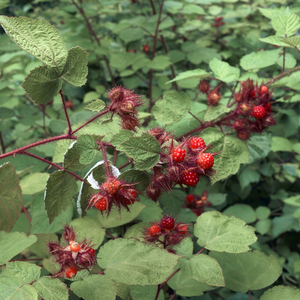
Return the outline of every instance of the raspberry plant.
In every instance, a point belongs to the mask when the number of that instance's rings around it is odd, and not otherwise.
[[[0,289],[4,299],[68,299],[154,299],[233,299],[266,300],[299,298],[300,271],[299,236],[300,227],[299,178],[300,145],[299,141],[299,89],[300,31],[299,1],[276,1],[150,0],[98,1],[64,0],[49,2],[35,1],[23,7],[18,1],[0,3],[1,14],[0,75],[0,181]]]

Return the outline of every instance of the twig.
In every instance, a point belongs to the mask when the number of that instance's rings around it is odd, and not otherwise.
[[[269,86],[285,77],[290,75],[291,74],[295,72],[300,71],[300,66],[298,66],[290,70],[280,74],[269,80],[263,85],[268,86]]]
[[[171,297],[169,300],[175,299],[174,298],[176,295],[176,291]]]
[[[130,160],[129,161],[118,168],[120,170],[125,167],[132,163],[134,161],[132,159]]]
[[[115,167],[117,156],[117,149],[115,148],[114,153],[113,164]]]
[[[24,204],[22,204],[22,210],[26,215],[31,225],[32,225],[32,221],[30,216],[29,215],[27,210],[24,206]]]
[[[105,231],[107,235],[109,235],[112,239],[116,239],[116,237],[115,237],[107,231]]]
[[[211,77],[206,77],[211,80],[216,80],[222,82],[222,84],[223,84],[230,90],[231,90],[232,93],[234,93],[233,89],[228,86],[225,82],[219,79]]]
[[[223,300],[227,300],[226,299],[222,297],[222,296],[215,292],[211,291],[209,291],[210,293],[218,297]]]
[[[205,249],[205,247],[204,247],[196,254],[198,254],[202,253]]]
[[[248,292],[249,300],[252,300],[251,293],[249,289]]]
[[[112,175],[111,174],[108,161],[107,159],[105,147],[104,145],[101,145],[103,157],[104,162],[106,170],[106,173],[108,177]]]
[[[202,126],[203,124],[204,123],[200,120],[194,115],[189,111],[187,112],[192,115]]]
[[[72,130],[71,125],[68,114],[67,110],[64,96],[62,92],[62,90],[60,90],[59,93],[61,96],[63,106],[64,110],[68,125],[68,135],[71,136],[72,134]]]

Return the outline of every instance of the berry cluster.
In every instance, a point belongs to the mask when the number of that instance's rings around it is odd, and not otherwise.
[[[204,208],[212,206],[212,203],[208,201],[207,202],[208,192],[206,191],[204,191],[201,196],[196,196],[192,194],[187,195],[185,199],[185,203],[184,207],[191,209],[197,216],[199,216],[204,212]]]
[[[222,85],[222,84],[210,91],[210,86],[207,81],[203,80],[201,80],[198,87],[201,92],[207,94],[208,105],[215,106],[218,104],[222,97],[222,94],[220,94],[220,89]]]
[[[170,216],[164,216],[160,222],[151,223],[152,226],[149,228],[144,228],[144,238],[146,242],[163,245],[162,247],[172,253],[176,253],[172,248],[172,246],[179,244],[185,237],[189,236],[188,230],[189,224],[179,223],[181,222],[175,223],[175,219]]]
[[[135,127],[141,127],[137,117],[138,113],[136,108],[142,105],[143,103],[141,96],[138,95],[129,90],[122,87],[115,87],[109,92],[109,96],[111,103],[109,106],[109,110],[114,113],[118,114],[121,118],[122,122],[122,128],[124,129],[131,130],[135,131]]]
[[[214,171],[212,168],[214,164],[214,155],[217,153],[206,153],[211,145],[206,146],[206,145],[203,139],[199,137],[193,137],[185,138],[179,145],[175,146],[175,142],[172,135],[161,128],[155,128],[148,131],[148,133],[155,137],[161,145],[162,152],[160,154],[160,159],[158,164],[152,168],[153,174],[150,180],[150,184],[146,191],[149,198],[156,201],[161,194],[162,190],[169,192],[176,184],[189,186],[191,187],[196,185],[199,181],[201,176],[205,176],[209,177],[213,175]]]
[[[67,243],[67,246],[63,246],[57,243],[53,242],[48,242],[48,248],[50,252],[55,258],[55,262],[60,265],[60,271],[51,277],[65,277],[72,278],[77,275],[77,271],[93,267],[96,260],[94,256],[95,251],[90,245],[91,242],[84,240],[80,243],[76,242],[76,235],[72,227],[65,225],[64,230],[62,237]]]
[[[226,22],[222,22],[223,18],[224,17],[215,17],[214,19],[214,23],[211,25],[214,27],[219,27],[224,25],[225,23]]]
[[[136,194],[141,194],[134,188],[132,187],[136,184],[128,184],[120,180],[113,177],[108,177],[106,181],[100,186],[100,190],[98,193],[91,195],[88,205],[86,210],[92,206],[96,207],[100,212],[106,211],[108,215],[112,208],[113,203],[120,210],[121,206],[125,207],[129,211],[128,205],[133,204],[138,199]]]

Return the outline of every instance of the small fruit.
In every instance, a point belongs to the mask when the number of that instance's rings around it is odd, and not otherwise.
[[[214,158],[212,154],[208,153],[204,153],[200,155],[198,159],[198,163],[201,168],[205,170],[207,170],[213,167],[214,163]]]
[[[96,255],[95,254],[95,250],[92,248],[88,248],[87,252],[92,256]]]
[[[150,235],[155,236],[159,236],[161,234],[161,230],[159,226],[155,225],[153,225],[152,227],[151,225],[150,231]]]
[[[187,226],[183,225],[184,226],[179,227],[178,231],[180,235],[181,234],[183,235],[187,234],[188,230]]]
[[[99,211],[105,211],[107,207],[107,201],[105,197],[102,197],[101,199],[97,201],[94,205]]]
[[[80,243],[79,245],[77,242],[73,241],[70,243],[70,247],[71,251],[75,252],[79,252],[81,249]]]
[[[250,97],[254,98],[256,95],[255,91],[253,89],[249,94]]]
[[[104,189],[108,192],[106,193],[113,194],[117,193],[119,189],[121,184],[120,181],[110,178],[112,179],[110,179],[105,183],[104,184]]]
[[[195,196],[191,194],[186,196],[186,201],[190,203],[194,201],[195,197]]]
[[[182,183],[188,186],[195,186],[199,181],[199,176],[196,172],[192,171],[184,171],[181,178]]]
[[[207,81],[203,80],[201,80],[198,86],[199,90],[203,93],[207,93],[208,92],[210,87]]]
[[[267,112],[265,108],[262,106],[257,106],[253,108],[252,112],[253,116],[257,119],[261,119],[265,117],[266,116],[266,112]]]
[[[267,111],[271,111],[271,103],[266,103],[266,107]]]
[[[164,230],[165,229],[169,229],[167,230],[173,229],[175,224],[175,220],[171,217],[170,216],[168,217],[164,217],[161,222],[161,224]]]
[[[206,147],[206,145],[203,139],[199,137],[196,137],[192,138],[192,139],[190,143],[190,147],[193,149],[197,149]]]
[[[261,92],[264,93],[268,92],[268,90],[269,90],[267,86],[262,86],[261,88]]]
[[[72,278],[76,276],[77,272],[76,268],[73,267],[66,270],[66,275],[68,278]]]
[[[128,205],[133,204],[135,202],[136,198],[136,192],[134,191],[129,191],[129,192],[132,197],[133,198],[125,198],[125,204]]]
[[[181,148],[175,148],[172,153],[173,160],[177,162],[180,162],[184,160],[186,153],[185,155],[185,150]]]

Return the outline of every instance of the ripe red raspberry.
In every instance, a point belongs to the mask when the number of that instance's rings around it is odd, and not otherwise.
[[[66,275],[68,278],[72,278],[76,276],[77,272],[76,268],[73,267],[66,270]]]
[[[88,248],[87,252],[92,256],[96,255],[95,254],[95,250],[92,248]]]
[[[266,112],[267,112],[265,108],[262,106],[257,106],[253,108],[252,112],[253,116],[257,119],[261,119],[265,117],[266,116]]]
[[[119,189],[121,184],[120,181],[110,178],[112,179],[110,179],[106,182],[103,184],[104,188],[107,192],[107,193],[111,194],[115,194]]]
[[[99,211],[105,211],[107,207],[107,201],[105,197],[102,197],[101,199],[97,201],[94,205]]]
[[[261,87],[261,92],[264,93],[268,92],[269,88],[268,90],[268,87],[264,86]]]
[[[173,150],[172,155],[174,161],[179,162],[183,161],[185,157],[186,153],[185,155],[185,150],[180,148],[177,148]]]
[[[151,225],[150,231],[150,235],[155,236],[159,236],[161,234],[161,230],[159,226],[155,225],[153,225],[152,227]]]
[[[184,226],[180,226],[178,230],[179,234],[183,235],[187,234],[188,230],[187,226],[183,225]]]
[[[256,95],[256,93],[253,89],[249,94],[250,97],[254,98]]]
[[[214,164],[214,158],[212,154],[208,153],[204,153],[200,155],[198,159],[198,163],[201,168],[205,170],[212,168]]]
[[[164,230],[165,229],[169,229],[167,230],[173,229],[175,224],[175,220],[172,217],[168,216],[170,217],[165,217],[161,220],[161,224]]]
[[[188,186],[195,186],[199,181],[199,176],[196,172],[192,171],[184,171],[181,178],[182,183]]]
[[[206,147],[206,145],[203,139],[199,137],[195,137],[194,139],[193,137],[190,143],[190,147],[193,149],[197,149]]]
[[[186,201],[190,203],[194,201],[195,197],[195,196],[191,194],[186,196]]]

